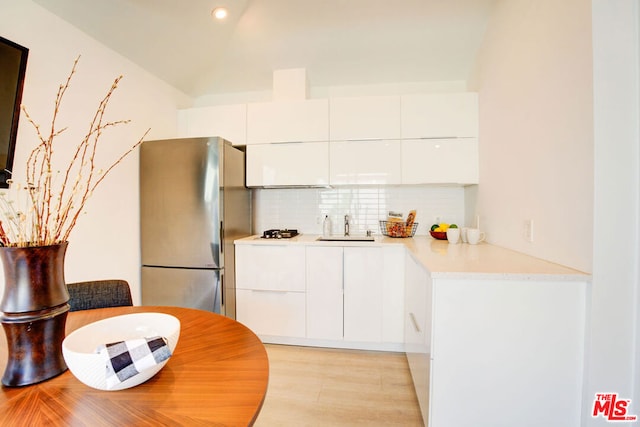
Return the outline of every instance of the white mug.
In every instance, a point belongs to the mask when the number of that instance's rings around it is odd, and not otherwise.
[[[468,227],[464,227],[461,229],[460,236],[462,243],[467,243],[468,241],[467,237],[467,233]]]
[[[460,236],[460,229],[458,228],[448,228],[446,233],[447,239],[450,244],[457,244]]]
[[[469,228],[467,231],[467,239],[469,244],[476,244],[485,240],[485,233],[476,228]]]

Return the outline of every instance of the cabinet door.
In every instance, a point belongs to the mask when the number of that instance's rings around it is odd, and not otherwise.
[[[260,290],[237,289],[236,294],[237,320],[259,335],[264,335],[305,338],[305,292],[264,291]]]
[[[356,97],[334,98],[330,99],[330,141],[376,139],[400,139],[400,96],[368,96],[366,97]]]
[[[543,280],[507,280],[433,279],[435,312],[432,355],[431,426],[478,426],[478,420],[488,420],[500,413],[500,426],[579,426],[581,417],[584,412],[583,402],[585,334],[588,287],[586,282]],[[465,402],[464,411],[460,411],[460,402]]]
[[[229,141],[234,145],[246,145],[246,104],[235,104],[233,105],[225,105],[185,109],[179,111],[179,132],[181,137],[206,137],[219,136]]]
[[[405,281],[406,285],[405,306],[405,350],[413,381],[414,386],[425,425],[428,424],[430,380],[431,360],[431,297],[432,291],[431,280],[427,272],[411,255],[406,255]]]
[[[386,343],[402,343],[404,331],[404,302],[405,280],[405,249],[404,245],[386,245],[382,248],[383,254],[383,286],[382,290],[383,312],[382,335],[382,341]]]
[[[235,245],[236,263],[236,289],[278,291],[305,291],[305,247],[285,244],[280,245],[269,244],[271,245]]]
[[[402,139],[413,138],[478,137],[478,106],[477,93],[468,93],[450,93],[405,95],[401,97],[402,131]]]
[[[344,247],[344,341],[382,342],[383,305],[382,293],[383,285],[383,269],[382,248]]]
[[[306,293],[307,309],[306,313],[307,323],[307,338],[316,339],[342,340],[343,334],[343,247],[323,247],[307,246],[306,251],[306,270],[307,286]]]
[[[329,136],[328,105],[328,99],[316,99],[318,100],[287,101],[252,103],[247,104],[247,144],[258,144],[280,142],[302,142],[327,141]]]
[[[359,184],[401,184],[401,144],[399,140],[379,140],[377,141],[342,141],[330,143],[330,185]]]
[[[447,184],[451,183],[462,184],[473,184],[478,183],[478,143],[476,138],[448,138],[444,139],[415,139],[402,141],[402,184]]]
[[[246,181],[248,187],[279,186],[327,186],[329,182],[329,150],[327,142],[319,142],[315,143],[292,143],[251,145],[246,147],[247,170]]]

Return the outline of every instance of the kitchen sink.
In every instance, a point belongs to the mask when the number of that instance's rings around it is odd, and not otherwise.
[[[374,236],[356,235],[351,235],[347,236],[339,235],[332,235],[330,236],[322,236],[317,238],[318,241],[350,241],[354,242],[358,241],[363,242],[371,242],[375,241]]]

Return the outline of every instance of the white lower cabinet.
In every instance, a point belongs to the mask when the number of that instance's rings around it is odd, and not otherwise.
[[[304,338],[306,310],[305,297],[305,251],[303,246],[284,245],[237,245],[235,249],[236,253],[236,316],[238,321],[244,324],[259,335]]]
[[[305,292],[269,291],[259,290],[237,289],[236,294],[237,320],[259,335],[305,338]]]
[[[383,267],[382,248],[358,248],[344,247],[344,340],[349,341],[382,342],[383,308]]]
[[[236,245],[236,279],[237,319],[258,334],[265,342],[379,350],[401,351],[403,347],[404,261],[404,246],[383,247],[294,245],[274,244]]]
[[[332,340],[342,340],[343,336],[343,248],[328,246],[307,246],[306,251],[306,278],[307,282],[306,295],[307,310],[306,315],[306,336],[311,339]]]
[[[307,339],[331,340],[364,345],[391,344],[401,344],[403,328],[402,322],[403,290],[403,270],[404,248],[307,246]]]

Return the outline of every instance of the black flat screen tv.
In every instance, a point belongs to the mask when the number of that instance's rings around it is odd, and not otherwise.
[[[8,188],[7,180],[11,178],[11,174],[13,167],[13,162],[21,105],[22,94],[25,76],[28,53],[28,49],[0,36],[0,188]]]

